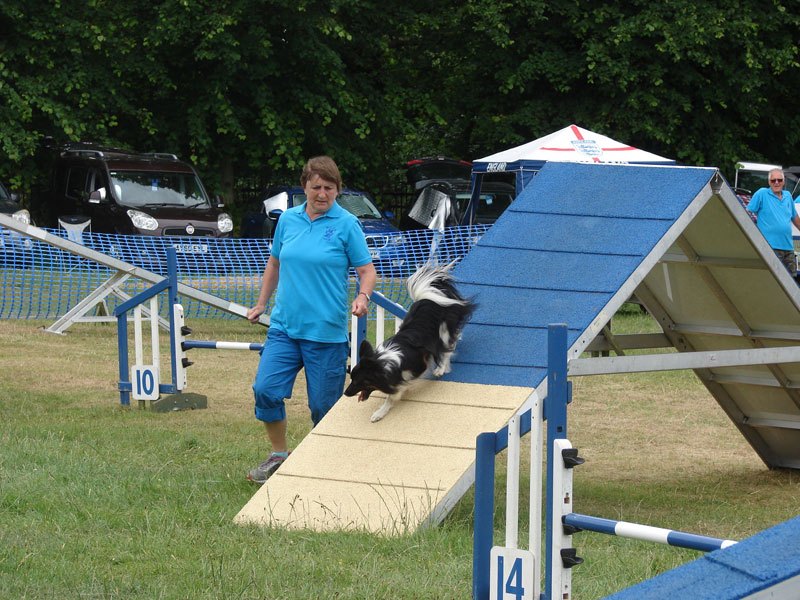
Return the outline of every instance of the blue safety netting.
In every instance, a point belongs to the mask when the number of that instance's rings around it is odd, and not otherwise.
[[[45,231],[161,275],[167,276],[167,247],[176,249],[179,282],[219,297],[248,307],[255,304],[260,289],[262,273],[270,252],[270,240],[264,239],[128,236],[51,229]],[[60,317],[119,272],[96,262],[62,250],[45,242],[0,227],[0,319],[51,319]],[[388,298],[406,307],[410,304],[405,286],[405,279],[426,261],[433,260],[441,264],[460,260],[488,229],[487,225],[447,228],[444,233],[427,230],[408,231],[389,235],[368,235],[367,240],[379,277],[376,289]],[[230,314],[192,299],[181,298],[187,317],[234,318]],[[115,288],[130,298],[151,285],[131,276]],[[106,311],[111,314],[124,299],[110,293],[90,314]],[[353,272],[350,285],[355,295],[356,278]],[[159,308],[162,315],[168,314],[163,299]]]

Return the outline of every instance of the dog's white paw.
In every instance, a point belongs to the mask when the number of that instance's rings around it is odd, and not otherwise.
[[[370,421],[374,423],[379,421],[386,416],[393,406],[393,402],[387,400],[375,412],[371,416]]]
[[[451,361],[452,351],[448,351],[443,354],[440,358],[440,362],[436,365],[432,371],[432,375],[436,377],[440,377],[447,373],[451,372]]]

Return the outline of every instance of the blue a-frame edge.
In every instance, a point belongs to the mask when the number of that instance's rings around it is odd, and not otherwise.
[[[685,598],[695,600],[729,600],[745,598],[757,593],[766,593],[779,586],[785,586],[774,598],[800,598],[800,517],[795,517],[744,540],[733,546],[706,554],[696,560],[609,596],[607,600],[672,600]]]

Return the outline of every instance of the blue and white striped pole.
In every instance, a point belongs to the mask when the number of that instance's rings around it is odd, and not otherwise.
[[[233,342],[219,341],[184,340],[182,343],[183,350],[198,348],[203,349],[215,349],[220,350],[224,349],[233,350],[243,350],[260,351],[264,348],[262,343]]]
[[[582,530],[659,543],[684,548],[708,552],[729,547],[737,543],[736,541],[716,538],[622,521],[613,520],[574,513],[569,513],[562,518],[564,525],[574,527]]]

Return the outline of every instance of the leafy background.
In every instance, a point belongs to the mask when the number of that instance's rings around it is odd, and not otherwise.
[[[800,14],[789,2],[665,0],[657,3],[641,0],[445,0],[441,2],[348,0],[163,0],[159,2],[9,0],[0,4],[0,157],[0,178],[24,193],[43,174],[39,145],[46,135],[58,141],[91,140],[144,150],[172,152],[195,162],[209,187],[234,203],[245,182],[294,182],[306,157],[323,152],[333,155],[343,168],[347,183],[382,193],[400,186],[403,161],[422,155],[445,154],[471,160],[535,138],[573,123],[687,164],[719,166],[729,177],[737,160],[767,160],[787,165],[800,162],[800,130],[793,126],[800,80],[797,38]]]

